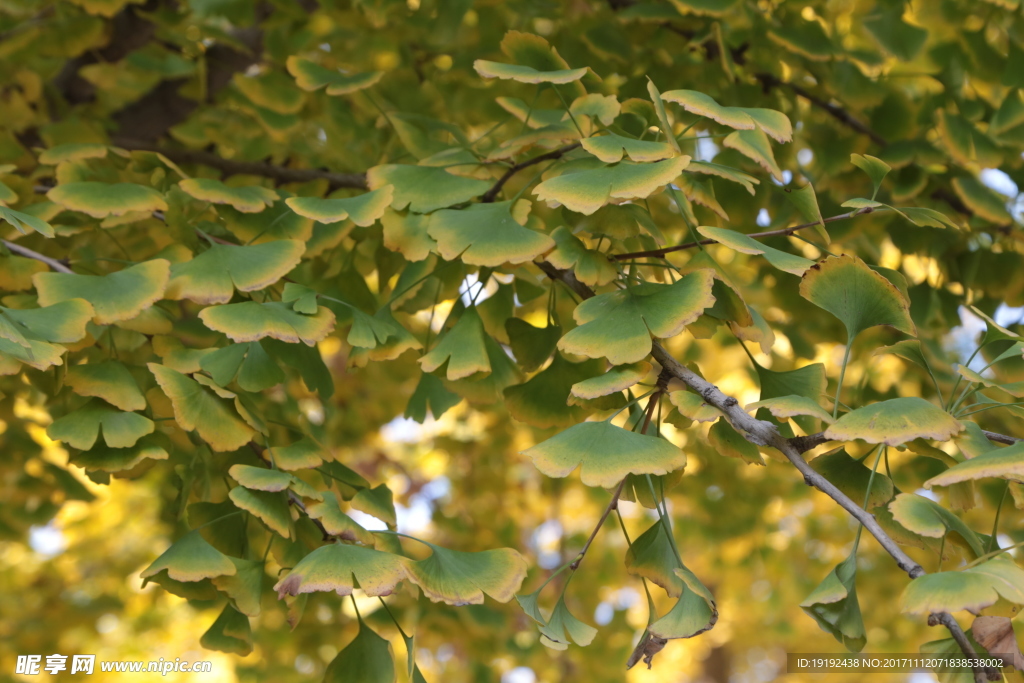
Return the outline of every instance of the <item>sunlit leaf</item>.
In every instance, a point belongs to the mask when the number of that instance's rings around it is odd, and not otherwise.
[[[322,494],[324,498],[322,502],[310,504],[307,508],[310,517],[319,520],[327,532],[339,539],[371,546],[375,545],[374,536],[341,510],[339,502],[333,492],[327,491]]]
[[[141,212],[166,211],[168,206],[162,194],[153,188],[133,183],[110,183],[87,181],[61,184],[47,192],[47,198],[67,209],[84,213],[96,218],[103,218],[109,216],[119,216],[132,212]]]
[[[242,656],[248,655],[252,650],[251,627],[248,618],[237,610],[229,603],[211,626],[200,638],[200,643],[205,649],[225,652]]]
[[[959,571],[948,571],[920,576],[909,583],[901,596],[900,611],[913,614],[929,614],[935,612],[955,612],[966,609],[976,612],[992,605],[1002,598],[1016,605],[1024,605],[1024,571],[1003,554],[978,565]]]
[[[303,243],[296,240],[282,240],[247,246],[215,244],[191,260],[171,265],[171,277],[167,286],[166,299],[189,299],[201,304],[229,303],[236,287],[239,291],[252,291],[264,288],[278,281],[298,264],[305,247]]]
[[[69,368],[65,381],[75,392],[82,396],[101,398],[105,401],[124,411],[138,411],[146,408],[146,401],[135,379],[126,367],[118,361],[108,360],[99,363],[76,365]]]
[[[557,246],[545,256],[545,260],[560,269],[572,269],[578,280],[590,286],[605,285],[618,277],[618,271],[607,255],[595,249],[590,249],[565,226],[559,226],[550,234]]]
[[[235,575],[237,568],[230,558],[217,550],[204,539],[198,530],[193,530],[177,540],[140,574],[143,579],[147,579],[166,569],[169,577],[178,581],[193,582],[225,575]]]
[[[230,451],[241,447],[252,438],[254,431],[247,423],[240,419],[227,401],[218,397],[198,382],[168,367],[150,362],[148,366],[163,391],[171,401],[177,423],[186,431],[194,430],[216,451]]]
[[[435,346],[418,361],[425,372],[432,372],[447,364],[446,376],[450,381],[464,378],[481,372],[486,373],[492,371],[484,341],[486,336],[480,316],[475,307],[466,309],[453,327],[441,337]]]
[[[823,630],[831,634],[851,651],[860,652],[866,643],[864,626],[856,590],[856,553],[852,553],[848,558],[836,566],[829,574],[801,604],[805,612],[813,618]]]
[[[954,466],[925,482],[925,487],[948,486],[958,482],[995,477],[1024,482],[1024,441],[1020,441],[1004,448],[998,447],[971,458]]]
[[[583,399],[593,399],[622,391],[634,385],[644,379],[650,372],[652,368],[651,364],[645,360],[640,362],[612,367],[603,374],[573,384],[571,391],[573,396]]]
[[[121,411],[101,400],[90,399],[84,405],[51,423],[47,430],[47,435],[54,440],[63,441],[78,449],[85,450],[92,448],[101,433],[107,446],[114,448],[125,448],[133,446],[140,438],[153,432],[155,427],[153,421],[138,413]]]
[[[815,263],[809,259],[765,245],[744,234],[729,229],[704,226],[700,226],[696,229],[703,235],[739,252],[749,254],[762,254],[774,267],[801,277]]]
[[[218,576],[212,579],[213,584],[232,599],[237,610],[246,615],[252,617],[259,616],[261,609],[260,605],[264,575],[265,564],[261,561],[230,557],[236,568],[235,574]]]
[[[381,217],[393,200],[393,186],[386,185],[378,189],[358,196],[329,198],[324,199],[313,197],[290,197],[285,200],[286,205],[300,215],[322,223],[334,223],[348,219],[360,226],[369,226]]]
[[[780,397],[758,401],[745,406],[746,411],[751,412],[763,407],[767,409],[772,415],[778,418],[787,418],[802,415],[814,417],[830,424],[834,422],[833,417],[816,402],[804,396],[791,395]]]
[[[132,319],[156,301],[162,298],[170,276],[170,263],[163,259],[154,259],[137,264],[103,276],[60,273],[37,273],[33,278],[42,307],[73,299],[84,299],[92,305],[95,314],[94,323],[105,324]]]
[[[767,136],[760,128],[752,130],[738,130],[728,135],[723,141],[723,145],[728,148],[734,149],[759,165],[781,183],[783,179],[782,172],[776,161]]]
[[[843,448],[823,454],[810,461],[810,466],[860,506],[867,499],[866,509],[871,510],[892,500],[894,491],[893,481],[883,473],[876,471],[873,476],[870,468],[862,462],[854,459]],[[871,480],[871,492],[868,496],[868,484]]]
[[[681,156],[643,165],[625,161],[614,165],[593,169],[575,169],[544,181],[533,188],[533,194],[541,200],[559,202],[571,210],[588,215],[615,199],[638,199],[647,197],[663,186],[673,181],[689,163],[690,157]]]
[[[524,226],[532,204],[524,200],[483,204],[472,204],[463,210],[440,210],[431,215],[427,228],[428,233],[436,242],[439,255],[446,260],[453,260],[460,257],[467,264],[493,267],[508,263],[516,264],[531,260],[553,248],[555,244],[550,236]]]
[[[431,601],[454,605],[483,604],[485,594],[500,602],[507,602],[513,598],[526,576],[527,566],[525,559],[514,549],[503,548],[477,552],[465,552],[452,550],[428,543],[432,553],[429,557],[418,561],[402,557],[401,562],[410,581],[419,586]]]
[[[244,213],[257,213],[272,205],[278,198],[278,194],[272,190],[258,185],[240,186],[235,187],[229,186],[218,180],[207,178],[190,178],[180,182],[179,187],[189,195],[196,199],[214,204],[227,204]]]
[[[399,582],[406,577],[400,556],[363,546],[337,543],[324,545],[308,554],[295,565],[284,579],[280,580],[274,587],[280,599],[287,595],[295,596],[300,594],[321,591],[333,591],[342,596],[350,595],[354,588],[359,588],[368,596],[381,596],[391,594]]]
[[[367,181],[371,190],[377,190],[389,185],[393,185],[393,199],[390,205],[396,210],[402,210],[407,208],[414,213],[426,213],[468,201],[482,194],[490,188],[490,182],[451,174],[443,168],[411,165],[381,165],[370,168],[367,172]]]
[[[963,424],[933,404],[919,397],[905,397],[878,402],[852,411],[842,416],[824,432],[827,438],[840,441],[862,440],[868,443],[896,446],[918,438],[945,441],[963,429]]]
[[[329,308],[321,306],[315,315],[304,315],[293,310],[288,303],[275,301],[260,303],[251,301],[207,307],[198,314],[206,327],[223,333],[236,342],[252,342],[268,337],[290,343],[304,342],[309,347],[321,341],[334,329],[335,315]]]
[[[712,628],[718,620],[718,610],[712,594],[688,568],[678,567],[673,571],[682,581],[685,587],[682,594],[670,611],[649,625],[650,633],[656,637],[667,639],[691,638]]]
[[[624,137],[611,132],[605,135],[588,137],[582,140],[583,149],[592,154],[605,163],[616,163],[622,160],[624,153],[634,162],[649,162],[658,161],[672,157],[677,151],[669,144],[664,142],[640,140]]]
[[[545,625],[541,626],[542,642],[546,645],[550,642],[555,644],[564,645],[570,642],[580,646],[587,646],[592,642],[597,633],[597,629],[581,621],[572,615],[565,603],[564,593],[557,603]],[[565,649],[556,647],[553,649]]]

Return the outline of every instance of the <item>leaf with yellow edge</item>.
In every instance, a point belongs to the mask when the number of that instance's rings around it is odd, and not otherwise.
[[[144,397],[134,377],[122,363],[114,360],[107,360],[102,362],[71,366],[66,374],[65,383],[81,396],[98,397],[124,411],[142,411],[147,405]]]
[[[656,520],[652,526],[632,541],[626,553],[625,564],[628,573],[634,576],[642,577],[663,588],[670,597],[680,597],[685,589],[685,584],[674,572],[680,565],[672,544],[665,531],[665,524],[660,520]]]
[[[564,352],[594,358],[605,356],[612,364],[618,365],[642,360],[651,353],[652,338],[670,338],[680,333],[685,326],[695,321],[704,310],[714,305],[715,301],[711,293],[714,278],[712,269],[701,269],[688,274],[671,285],[655,283],[644,283],[613,292],[601,294],[582,302],[574,311],[574,317],[579,326],[568,333],[559,341],[558,346]]]
[[[587,646],[592,642],[597,633],[597,629],[583,622],[572,615],[565,603],[564,592],[560,597],[546,624],[540,626],[541,640],[542,644],[557,650],[564,650],[570,641],[580,646]]]
[[[650,373],[652,366],[648,361],[640,361],[640,362],[616,366],[601,375],[573,384],[571,391],[573,396],[583,399],[593,399],[619,392],[629,388],[641,381]]]
[[[371,190],[378,190],[387,185],[394,185],[391,207],[399,211],[406,208],[415,213],[426,213],[468,201],[482,194],[490,188],[490,183],[483,180],[454,175],[443,168],[426,166],[389,164],[372,167],[367,172],[367,181]]]
[[[199,312],[199,317],[208,328],[223,333],[236,342],[256,341],[268,337],[291,343],[303,342],[310,347],[323,340],[334,329],[335,315],[330,309],[320,306],[315,315],[304,315],[293,310],[288,302],[271,302],[259,303],[250,301],[208,307]]]
[[[852,553],[849,557],[835,567],[801,604],[801,608],[816,621],[822,630],[832,634],[835,639],[854,652],[860,652],[866,643],[864,624],[856,592],[856,553]]]
[[[906,529],[918,535],[933,538],[941,538],[955,535],[959,535],[958,543],[966,545],[972,558],[980,557],[986,552],[981,539],[958,517],[942,506],[922,496],[908,493],[901,493],[889,504],[888,508],[895,521]]]
[[[228,402],[211,393],[198,382],[168,367],[150,362],[148,366],[163,391],[171,401],[177,423],[186,431],[194,431],[216,451],[233,451],[248,443],[255,431],[237,415]]]
[[[767,136],[760,128],[752,130],[737,130],[727,136],[723,141],[724,146],[735,150],[761,166],[779,182],[783,181],[782,172],[776,161]]]
[[[999,389],[1015,397],[1020,398],[1024,397],[1024,381],[1008,383],[999,383],[995,381],[984,377],[963,364],[957,366],[957,372],[971,383],[978,383],[989,388]]]
[[[691,638],[712,628],[718,620],[718,610],[712,594],[687,567],[677,567],[674,572],[682,581],[685,588],[675,605],[663,616],[650,624],[649,629],[652,636],[664,639],[674,639]]]
[[[322,493],[323,501],[308,505],[307,510],[310,518],[319,520],[328,533],[342,540],[358,543],[371,547],[375,545],[375,536],[368,531],[341,510],[339,502],[334,492],[326,491]]]
[[[815,224],[814,229],[827,245],[832,241],[825,227],[824,221],[821,215],[815,191],[811,182],[804,186],[792,191],[787,190],[786,198],[795,206],[806,221]]]
[[[88,470],[98,470],[112,473],[130,470],[146,459],[155,460],[167,460],[169,456],[167,451],[156,436],[147,436],[142,438],[132,446],[127,448],[111,448],[107,446],[98,444],[89,450],[81,452],[69,458],[70,463]]]
[[[624,161],[610,166],[580,170],[575,169],[544,181],[533,189],[533,194],[541,200],[559,202],[571,210],[588,215],[592,214],[614,199],[639,199],[648,197],[660,188],[676,179],[690,161],[689,156],[681,156],[651,163],[640,164]]]
[[[154,424],[152,420],[138,413],[121,411],[102,401],[95,399],[90,399],[81,407],[54,421],[46,430],[48,436],[52,439],[65,442],[78,449],[85,450],[92,448],[101,432],[106,445],[113,448],[125,448],[133,446],[140,438],[154,431]]]
[[[392,202],[394,187],[389,184],[378,189],[353,197],[338,197],[321,199],[316,197],[290,197],[284,201],[297,214],[324,224],[336,223],[350,218],[356,225],[366,227],[371,225],[381,217]]]
[[[391,594],[399,582],[406,578],[401,556],[361,546],[337,543],[325,545],[312,551],[298,562],[285,577],[274,586],[280,600],[286,595],[296,596],[305,593],[334,590],[340,596],[351,595],[354,588],[360,588],[367,596],[383,596]]]
[[[418,360],[424,372],[433,372],[447,363],[446,377],[451,381],[471,376],[477,373],[490,373],[491,366],[485,345],[485,333],[482,321],[475,307],[467,308],[452,328],[442,336],[431,350]]]
[[[393,494],[386,484],[381,484],[374,488],[365,487],[360,490],[351,498],[350,505],[355,509],[380,519],[393,528],[397,523],[397,517],[393,500]]]
[[[234,575],[237,570],[230,558],[217,550],[205,540],[197,529],[185,534],[175,542],[140,574],[141,578],[148,579],[165,570],[171,579],[184,582],[196,582],[204,579],[227,575]]]
[[[965,428],[958,420],[930,402],[920,397],[905,397],[878,402],[852,411],[842,416],[824,432],[826,438],[839,441],[863,440],[869,443],[896,446],[918,438],[940,441],[945,441]]]
[[[742,233],[723,228],[700,226],[696,229],[701,234],[741,253],[763,255],[772,265],[781,270],[801,277],[814,264],[812,260],[765,245]]]
[[[232,502],[238,507],[249,512],[258,518],[269,528],[285,538],[291,538],[294,534],[294,523],[291,516],[287,495],[282,492],[270,492],[250,489],[242,486],[236,486],[230,490],[229,495]]]
[[[251,653],[253,648],[250,622],[247,617],[238,611],[232,604],[228,603],[224,607],[221,613],[206,632],[200,638],[200,645],[207,650],[219,651],[241,656],[245,656]]]
[[[168,206],[162,194],[153,188],[133,183],[109,183],[89,181],[61,183],[47,192],[47,198],[68,210],[78,211],[96,218],[104,218],[108,216],[121,216],[131,212],[167,211]]]
[[[692,392],[683,390],[669,392],[669,400],[678,409],[681,414],[691,420],[698,422],[710,422],[722,418],[722,413],[716,408],[704,402],[701,396]]]
[[[28,290],[32,288],[32,277],[39,272],[44,272],[48,270],[48,266],[38,260],[12,255],[7,256],[0,254],[0,289],[12,292]]]
[[[61,355],[66,351],[64,347],[39,341],[29,340],[27,347],[4,338],[0,338],[0,376],[16,374],[20,372],[22,364],[41,370],[57,365],[62,365]]]
[[[213,584],[232,599],[236,608],[242,613],[252,617],[258,616],[261,611],[261,600],[265,566],[263,561],[229,557],[236,567],[236,573],[232,575],[223,575],[212,579]]]
[[[272,242],[243,246],[216,244],[189,261],[172,264],[170,271],[171,276],[166,291],[166,298],[174,300],[188,299],[203,304],[218,304],[230,302],[236,288],[240,291],[253,291],[265,288],[277,282],[300,263],[305,247],[304,243],[297,240],[278,240]]]
[[[765,465],[764,460],[758,448],[744,437],[723,417],[713,424],[708,433],[708,442],[720,455],[739,459],[748,464]]]
[[[604,135],[588,137],[582,140],[582,148],[605,163],[616,163],[622,160],[624,154],[628,156],[630,160],[637,162],[649,162],[658,161],[669,158],[675,155],[676,151],[669,143],[649,140],[642,140],[621,136],[615,133],[610,132]]]
[[[791,142],[792,138],[792,126],[788,118],[783,113],[770,109],[721,106],[712,98],[706,94],[690,90],[674,90],[661,94],[664,100],[677,103],[687,111],[696,115],[710,118],[722,124],[738,130],[751,130],[759,128],[781,143]]]
[[[430,222],[430,216],[411,212],[405,213],[399,213],[389,208],[383,214],[380,220],[383,228],[383,239],[385,247],[390,250],[400,253],[408,260],[413,262],[425,260],[432,251],[436,251],[437,243],[429,235],[427,230]]]
[[[574,426],[537,445],[522,452],[533,460],[538,469],[548,476],[558,478],[565,477],[581,465],[581,481],[588,486],[613,487],[628,474],[666,474],[686,466],[686,456],[683,451],[661,438],[631,432],[606,422],[585,422]]]
[[[270,492],[277,492],[287,490],[294,481],[293,476],[284,471],[241,464],[235,464],[228,470],[228,474],[241,486],[251,489]]]
[[[583,378],[590,377],[604,364],[600,361],[588,360],[578,363],[567,361],[560,353],[556,353],[549,366],[524,383],[509,386],[504,389],[505,405],[513,419],[541,428],[570,426],[582,420],[591,412],[570,402],[571,387]]]
[[[564,84],[580,80],[590,70],[586,67],[545,71],[540,71],[528,66],[502,63],[479,59],[474,62],[474,68],[479,75],[484,78],[495,78],[533,84],[542,83]]]
[[[330,69],[307,59],[293,55],[288,57],[286,64],[288,72],[294,77],[298,86],[302,89],[308,91],[315,91],[326,86],[328,95],[343,95],[365,89],[374,85],[383,77],[384,72],[380,71],[346,74],[334,69]]]
[[[1015,605],[1024,605],[1024,571],[1004,554],[962,571],[949,571],[923,575],[911,581],[905,589],[900,600],[900,611],[912,614],[930,614],[936,612],[956,612],[962,610],[978,611],[994,604],[1002,598]]]
[[[648,75],[647,84],[647,89],[659,125],[666,139],[676,153],[681,151],[670,121],[669,121],[665,105],[659,90],[650,77]]]
[[[887,325],[910,335],[916,335],[916,329],[909,311],[909,302],[900,290],[883,276],[870,268],[856,256],[844,255],[829,257],[812,266],[803,276],[799,289],[801,296],[831,313],[844,323],[850,343],[861,331],[877,325]]]
[[[466,264],[494,267],[507,263],[516,264],[527,262],[552,249],[556,245],[551,237],[541,232],[524,227],[533,204],[527,200],[472,204],[465,209],[457,210],[443,209],[432,214],[427,225],[427,230],[430,237],[436,240],[438,252],[444,260],[455,260],[461,257]]]
[[[817,403],[813,400],[804,396],[794,395],[780,397],[758,401],[745,406],[745,410],[749,412],[764,407],[776,418],[786,418],[803,415],[814,417],[832,425],[834,421],[833,417]]]
[[[595,249],[589,248],[565,226],[558,226],[551,235],[556,247],[545,256],[545,260],[560,269],[566,270],[571,268],[578,279],[585,284],[592,286],[606,285],[618,277],[618,271],[607,255]]]
[[[257,213],[272,205],[280,197],[274,190],[257,185],[232,187],[218,180],[209,178],[191,178],[180,181],[179,186],[185,193],[196,199],[214,204],[226,204],[243,213]]]
[[[760,184],[760,181],[756,178],[731,167],[704,161],[699,161],[691,160],[686,170],[692,173],[698,173],[706,175],[712,175],[742,185],[752,197],[755,193],[754,186]]]
[[[1006,207],[1006,199],[982,183],[976,178],[972,176],[956,177],[952,182],[953,188],[957,195],[970,210],[978,216],[990,222],[1001,224],[1011,223],[1012,218]]]
[[[485,594],[500,602],[507,602],[513,598],[526,576],[527,564],[521,554],[509,547],[478,552],[465,552],[452,550],[428,543],[433,553],[428,557],[418,561],[402,557],[401,561],[409,580],[419,586],[431,601],[454,605],[483,604]]]
[[[56,145],[40,153],[38,160],[40,164],[55,165],[69,161],[76,161],[93,158],[103,158],[107,156],[109,149],[108,145],[97,143],[65,143]]]
[[[37,273],[33,278],[37,291],[40,305],[47,306],[72,299],[84,299],[92,305],[95,316],[92,321],[100,325],[132,319],[155,302],[162,298],[170,276],[170,263],[163,259],[152,259],[103,276],[57,273]]]
[[[22,346],[28,346],[28,340],[33,340],[67,344],[81,341],[87,334],[86,325],[94,315],[93,307],[85,300],[76,298],[40,308],[20,309],[0,307],[0,338],[6,338]]]
[[[948,486],[958,482],[996,477],[1024,483],[1024,441],[1019,441],[1011,446],[995,448],[955,465],[944,472],[926,481],[925,486],[929,488],[936,486]]]
[[[14,226],[17,230],[23,234],[27,234],[26,226],[46,237],[54,237],[54,230],[52,226],[44,220],[36,216],[11,209],[5,206],[0,205],[0,218]],[[0,186],[5,187],[2,182]]]

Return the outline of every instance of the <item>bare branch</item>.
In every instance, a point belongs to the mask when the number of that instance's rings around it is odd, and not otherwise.
[[[524,169],[547,160],[552,160],[560,158],[565,154],[581,146],[581,143],[574,143],[537,156],[519,163],[509,168],[501,178],[486,192],[481,197],[481,203],[493,203],[502,188],[515,174]]]
[[[28,248],[7,240],[0,240],[0,243],[12,252],[44,263],[54,270],[62,273],[73,274],[73,272],[65,263],[47,256]]]

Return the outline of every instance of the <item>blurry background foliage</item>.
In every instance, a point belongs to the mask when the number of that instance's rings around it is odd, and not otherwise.
[[[785,652],[911,652],[950,635],[920,614],[949,608],[967,630],[982,607],[1012,617],[1024,596],[1018,568],[998,595],[950,573],[946,590],[909,578],[859,525],[773,449],[751,445],[677,379],[651,408],[648,435],[622,448],[598,426],[590,442],[565,429],[589,419],[639,431],[660,368],[650,361],[649,329],[674,357],[746,405],[761,399],[800,395],[756,410],[790,436],[820,432],[836,414],[898,397],[926,399],[844,419],[808,457],[814,468],[875,515],[925,571],[955,571],[994,548],[1024,541],[1018,447],[953,472],[958,463],[1002,447],[979,430],[1022,438],[1024,255],[1018,186],[1024,181],[1024,16],[1018,0],[667,0],[300,0],[0,0],[0,679],[12,677],[17,654],[97,654],[100,659],[213,659],[216,681],[409,680],[408,650],[425,681],[786,681]],[[691,632],[627,674],[625,664],[655,611],[663,616],[683,592]],[[533,603],[527,595],[579,554],[621,476],[630,471],[624,499],[576,570],[564,568]],[[326,574],[309,594],[282,581],[300,561]],[[707,248],[613,258],[709,238]],[[609,296],[579,309],[580,282]],[[813,227],[745,242],[742,235],[807,224]],[[471,557],[372,531],[399,531]],[[347,554],[344,562],[311,552],[321,546]],[[692,574],[674,574],[677,550]],[[889,673],[860,680],[918,680]],[[674,543],[657,521],[669,514]]]

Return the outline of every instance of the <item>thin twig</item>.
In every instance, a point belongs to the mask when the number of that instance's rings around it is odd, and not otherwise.
[[[73,274],[73,271],[66,265],[60,261],[47,256],[28,248],[7,240],[0,240],[0,243],[12,252],[41,262],[47,265],[54,270],[62,273]]]
[[[564,146],[546,153],[521,162],[509,168],[488,191],[481,196],[481,203],[490,203],[494,202],[502,187],[518,172],[533,165],[549,160],[559,159],[567,153],[581,146],[580,142]]]
[[[760,73],[755,76],[761,81],[766,89],[779,86],[790,89],[795,94],[827,112],[834,118],[855,131],[869,137],[877,144],[884,147],[888,145],[887,140],[879,134],[853,116],[843,108],[827,101],[812,94],[800,86],[790,82],[784,81],[771,74]]]

